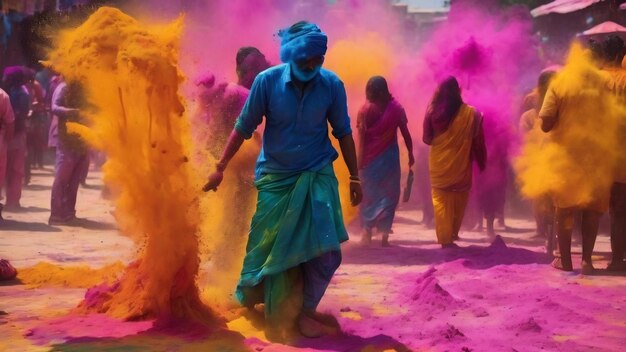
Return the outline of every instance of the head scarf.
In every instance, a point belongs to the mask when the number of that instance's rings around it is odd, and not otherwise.
[[[280,30],[278,34],[281,39],[280,57],[282,62],[295,62],[317,56],[324,56],[327,50],[327,45],[328,39],[326,34],[322,32],[318,26],[314,24],[306,22],[299,22],[286,29]]]

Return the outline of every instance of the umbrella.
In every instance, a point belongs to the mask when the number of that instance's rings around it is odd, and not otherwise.
[[[617,33],[626,33],[626,27],[620,25],[614,22],[610,21],[606,21],[587,30],[582,33],[582,34],[587,36],[596,35],[608,34]]]
[[[556,0],[549,3],[538,7],[532,10],[530,14],[534,17],[537,17],[549,14],[554,13],[564,14],[573,12],[584,9],[592,5],[605,0]]]

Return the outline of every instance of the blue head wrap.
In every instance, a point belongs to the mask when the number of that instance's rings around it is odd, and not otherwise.
[[[322,32],[318,26],[310,23],[303,22],[286,29],[280,30],[278,34],[281,39],[281,44],[280,55],[281,61],[286,63],[293,62],[317,56],[324,56],[327,50],[327,45],[328,39],[326,34]]]

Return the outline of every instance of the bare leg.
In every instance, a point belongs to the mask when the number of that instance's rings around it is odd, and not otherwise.
[[[595,244],[599,226],[599,224],[602,213],[591,210],[584,210],[582,213],[582,222],[581,226],[583,242],[582,261],[582,271],[585,275],[591,273],[595,270],[592,264],[592,255]]]
[[[533,211],[537,229],[536,234],[537,237],[543,238],[547,238],[546,227],[546,219],[545,215],[542,211],[541,205],[538,200],[535,200],[533,204]]]
[[[573,221],[574,219],[572,207],[567,209],[557,209],[556,213],[558,241],[560,249],[560,257],[555,258],[552,264],[552,266],[560,270],[569,271],[573,270],[571,255],[571,241],[573,229]]]
[[[372,228],[367,228],[366,226],[364,234],[362,235],[360,243],[365,246],[369,246],[371,244],[372,238]]]
[[[383,232],[382,235],[382,243],[381,241],[382,247],[388,247],[390,246],[389,241],[389,233],[387,232]]]
[[[610,214],[611,226],[611,240],[612,258],[611,262],[607,268],[607,270],[616,271],[626,270],[626,264],[624,261],[624,252],[626,248],[626,184],[622,183],[614,183],[611,194]]]
[[[487,232],[487,236],[491,238],[491,237],[495,237],[496,233],[495,235],[494,222],[495,218],[494,214],[485,214],[486,224]]]

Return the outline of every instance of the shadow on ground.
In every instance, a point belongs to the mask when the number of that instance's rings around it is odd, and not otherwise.
[[[353,352],[368,351],[375,352],[390,351],[407,352],[411,351],[408,347],[389,336],[381,334],[367,338],[359,337],[361,336],[343,334],[335,336],[315,339],[302,339],[294,345],[295,347],[327,351],[338,351]]]
[[[113,230],[117,229],[116,225],[112,223],[105,222],[101,222],[84,218],[80,218],[75,220],[70,224],[64,225],[62,226],[78,227],[90,230]]]
[[[5,231],[10,231],[33,232],[61,232],[61,229],[49,225],[45,223],[33,222],[25,222],[10,220],[5,219],[0,225],[0,230]]]
[[[67,352],[100,351],[226,351],[230,352],[247,351],[281,352],[286,351],[294,351],[303,347],[311,351],[344,351],[348,352],[367,351],[376,352],[381,351],[411,351],[405,345],[387,335],[379,335],[368,338],[347,334],[314,339],[300,338],[288,345],[270,344],[255,338],[246,338],[239,333],[228,330],[222,327],[209,328],[195,325],[166,328],[150,327],[152,322],[128,322],[116,321],[101,314],[82,316],[70,316],[45,323],[27,332],[25,336],[38,345],[45,346],[52,342],[51,351]],[[54,341],[65,340],[59,344]],[[107,334],[112,336],[101,336]]]
[[[49,185],[31,184],[24,186],[24,189],[30,191],[49,191],[53,188]]]
[[[490,246],[472,246],[443,249],[436,247],[432,248],[414,247],[407,247],[398,245],[387,248],[373,247],[364,248],[355,244],[344,246],[342,263],[351,264],[415,265],[435,265],[460,259],[465,259],[464,266],[474,269],[487,269],[499,265],[526,264],[549,264],[551,259],[548,255],[521,248],[508,247],[501,236],[497,236]],[[381,254],[386,251],[386,255]]]

